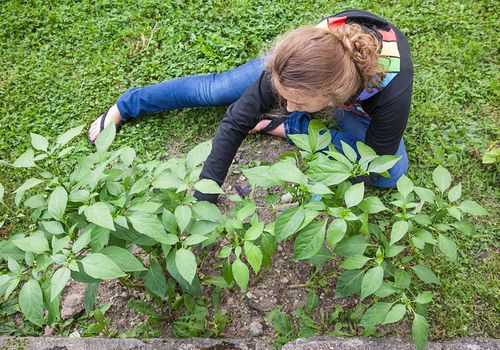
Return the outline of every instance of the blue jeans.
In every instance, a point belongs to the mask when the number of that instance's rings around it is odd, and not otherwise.
[[[117,106],[123,121],[148,114],[167,111],[180,108],[220,106],[229,105],[238,100],[246,89],[259,77],[264,67],[264,58],[257,58],[241,66],[223,73],[196,75],[177,78],[145,87],[137,87],[130,89],[120,96],[117,102]],[[355,148],[355,141],[364,141],[370,121],[369,115],[361,116],[351,111],[339,110],[334,113],[333,117],[343,131],[330,129],[333,143],[341,153],[341,140]],[[403,157],[393,168],[389,170],[390,178],[378,177],[372,184],[378,187],[394,187],[398,178],[407,172],[408,166],[408,159],[403,141],[402,139],[397,154]],[[285,123],[285,130],[287,134],[306,134],[310,116],[304,112],[292,112]]]

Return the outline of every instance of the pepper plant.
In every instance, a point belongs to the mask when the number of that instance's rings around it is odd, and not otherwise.
[[[289,194],[293,203],[271,223],[260,220],[256,209],[277,211],[276,195],[266,198],[266,206],[258,205],[252,193],[244,198],[237,195],[228,196],[236,208],[225,215],[212,203],[195,201],[194,189],[204,193],[224,194],[214,181],[199,178],[203,162],[210,152],[211,144],[206,142],[194,147],[184,158],[138,163],[133,148],[109,149],[115,135],[115,125],[107,126],[96,141],[96,152],[80,159],[69,176],[56,175],[39,164],[46,159],[65,157],[72,149],[64,146],[81,131],[81,127],[73,129],[51,142],[43,136],[32,134],[32,147],[9,166],[31,168],[35,174],[14,191],[14,208],[4,203],[4,188],[0,183],[0,200],[6,209],[0,223],[25,216],[27,222],[16,226],[11,236],[0,243],[0,295],[5,299],[17,298],[20,309],[26,319],[36,325],[53,324],[59,316],[61,294],[70,279],[87,283],[87,304],[92,305],[99,282],[116,278],[126,285],[142,285],[159,302],[173,309],[175,302],[172,297],[176,284],[186,293],[200,298],[202,284],[214,285],[218,288],[232,288],[236,285],[243,290],[247,289],[252,275],[262,273],[262,267],[270,265],[277,245],[288,239],[294,239],[294,259],[322,268],[328,261],[342,257],[342,263],[323,274],[335,281],[335,298],[356,297],[364,305],[356,326],[362,328],[365,335],[373,334],[376,328],[411,318],[413,338],[418,349],[423,349],[428,338],[427,308],[440,281],[427,262],[437,253],[452,261],[458,261],[457,245],[453,238],[455,231],[472,234],[474,227],[465,217],[487,214],[484,208],[474,201],[461,199],[461,183],[453,185],[450,173],[439,165],[431,175],[435,188],[418,187],[405,175],[397,181],[397,190],[389,203],[383,203],[379,197],[367,195],[364,181],[377,176],[389,176],[388,171],[400,158],[396,156],[379,155],[359,141],[354,148],[343,142],[339,151],[331,143],[331,135],[321,123],[312,120],[307,135],[290,135],[300,150],[286,153],[273,165],[247,168],[243,171],[253,188],[276,189]],[[200,269],[206,259],[205,248],[218,244],[217,254],[220,276],[204,276]]]

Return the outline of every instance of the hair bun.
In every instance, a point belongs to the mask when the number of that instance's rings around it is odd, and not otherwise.
[[[349,23],[330,31],[334,36],[342,45],[347,55],[353,60],[365,88],[372,86],[379,87],[379,83],[383,78],[384,73],[379,64],[379,54],[380,42],[373,32],[369,33],[363,30],[362,26],[356,23]]]

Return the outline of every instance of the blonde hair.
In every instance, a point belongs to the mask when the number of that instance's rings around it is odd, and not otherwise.
[[[379,63],[379,54],[380,44],[375,34],[366,31],[358,24],[353,23],[344,25],[333,30],[308,25],[300,27],[278,38],[273,45],[267,58],[266,67],[270,72],[274,88],[283,87],[295,93],[302,95],[313,96],[322,95],[330,99],[332,106],[340,106],[345,104],[364,88],[378,87],[385,73]]]

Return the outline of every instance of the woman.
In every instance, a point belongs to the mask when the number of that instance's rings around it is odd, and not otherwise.
[[[265,63],[263,58],[258,58],[235,69],[219,74],[188,76],[141,88],[132,88],[120,97],[115,105],[93,123],[89,131],[89,139],[92,143],[102,129],[111,122],[118,123],[146,114],[179,108],[230,105],[215,135],[211,152],[199,177],[211,179],[222,185],[230,165],[241,143],[248,133],[263,132],[284,137],[293,134],[306,134],[311,113],[330,107],[334,109],[333,118],[343,131],[331,130],[332,143],[341,152],[341,140],[355,147],[356,141],[364,141],[380,155],[395,154],[402,157],[389,172],[390,178],[373,176],[365,180],[378,187],[393,187],[399,177],[407,172],[408,160],[402,137],[408,118],[412,93],[413,71],[408,40],[394,25],[368,12],[359,10],[348,10],[327,18],[314,27],[305,25],[277,39]],[[259,120],[261,116],[277,107],[279,99],[285,100],[289,117],[272,120]],[[198,199],[216,202],[218,196],[195,193]]]

